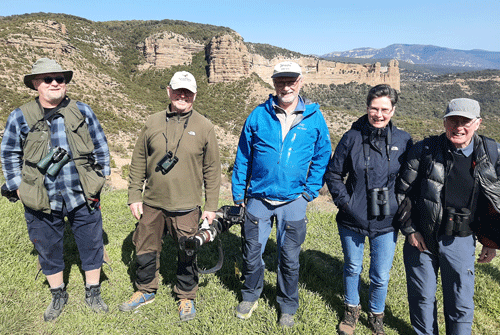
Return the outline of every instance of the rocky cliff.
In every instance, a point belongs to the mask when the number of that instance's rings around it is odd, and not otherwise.
[[[181,35],[171,32],[163,32],[152,35],[146,38],[144,42],[138,44],[137,48],[143,55],[145,57],[146,63],[138,68],[143,69],[153,66],[159,68],[168,68],[175,65],[187,65],[191,63],[192,59],[192,55],[204,49],[205,46]]]
[[[209,83],[232,82],[247,77],[255,71],[265,82],[272,84],[271,76],[275,65],[283,60],[292,60],[298,63],[303,69],[305,82],[311,84],[343,84],[353,82],[371,85],[386,83],[400,91],[400,78],[399,65],[396,60],[390,61],[388,65],[383,67],[380,63],[370,64],[352,64],[329,61],[313,57],[305,57],[287,58],[280,56],[268,59],[258,54],[249,52],[241,37],[233,34],[213,37],[205,48],[206,57],[208,64],[208,79]],[[143,68],[154,66],[160,68],[189,63],[193,54],[200,51],[204,46],[189,41],[181,36],[176,36],[172,33],[161,33],[147,38],[145,42],[138,46],[145,56],[147,63]]]
[[[396,60],[391,60],[387,67],[382,67],[380,63],[363,65],[342,63],[324,60],[312,57],[300,57],[292,59],[279,56],[270,60],[260,55],[249,53],[243,42],[229,35],[214,37],[206,49],[206,56],[210,66],[209,77],[209,82],[225,82],[235,80],[254,72],[258,74],[265,82],[272,84],[271,76],[275,65],[283,60],[292,60],[301,65],[306,83],[315,84],[343,84],[351,82],[372,85],[383,83],[388,84],[400,91],[400,78],[399,65]]]
[[[238,80],[251,74],[250,55],[246,46],[243,42],[242,38],[238,36],[236,38],[229,35],[225,35],[220,37],[214,37],[206,47],[206,57],[209,65],[209,69],[208,73],[209,77],[209,82],[213,83],[222,82],[230,82]]]

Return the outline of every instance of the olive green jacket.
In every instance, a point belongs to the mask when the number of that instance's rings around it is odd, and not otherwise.
[[[50,128],[43,119],[42,107],[34,100],[20,107],[27,122],[30,130],[23,145],[23,163],[21,183],[19,187],[20,197],[24,205],[32,209],[50,213],[51,211],[47,190],[44,184],[45,173],[38,168],[36,164],[47,155],[50,141]],[[85,119],[74,100],[69,100],[68,104],[63,105],[58,111],[64,118],[67,139],[73,155],[72,159],[76,167],[87,204],[91,209],[94,204],[93,200],[100,192],[105,182],[105,177],[101,172],[93,167],[93,161],[91,157],[94,147]]]
[[[170,105],[168,110],[150,116],[140,134],[135,146],[130,167],[128,191],[128,204],[142,202],[152,207],[161,208],[168,211],[181,211],[190,210],[202,205],[202,199],[203,187],[205,190],[205,211],[217,211],[221,177],[221,169],[217,139],[215,134],[214,127],[210,121],[194,110],[183,114],[176,114],[170,113]],[[160,160],[166,155],[167,151],[171,151],[179,160],[167,174],[162,174],[157,165]]]

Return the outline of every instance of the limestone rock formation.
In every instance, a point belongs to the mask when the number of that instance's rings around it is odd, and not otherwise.
[[[181,35],[167,31],[150,36],[145,39],[145,41],[137,45],[137,49],[142,52],[146,60],[146,64],[139,69],[147,68],[153,66],[157,68],[168,68],[175,65],[190,64],[192,60],[192,55],[203,50],[205,46]]]
[[[213,83],[224,82],[230,82],[238,80],[251,74],[249,60],[249,53],[247,48],[243,42],[242,38],[238,36],[235,38],[229,35],[225,35],[220,37],[213,37],[206,49],[206,55],[209,65],[209,82]]]
[[[215,83],[220,82],[231,82],[250,75],[254,71],[266,82],[272,84],[271,76],[275,65],[281,61],[290,60],[297,62],[302,68],[305,82],[313,84],[343,84],[353,82],[361,84],[375,85],[383,83],[388,84],[400,91],[400,74],[397,60],[390,61],[388,67],[382,67],[380,63],[370,64],[350,64],[323,60],[313,57],[303,57],[291,59],[278,56],[270,60],[260,55],[249,53],[242,40],[229,35],[214,37],[206,48],[206,57],[209,63],[209,82]]]

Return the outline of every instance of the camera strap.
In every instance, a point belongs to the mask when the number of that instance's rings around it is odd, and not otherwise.
[[[365,179],[367,191],[369,190],[369,177],[370,155],[370,137],[366,135],[362,135],[363,147],[363,151],[365,162]],[[391,134],[391,130],[387,128],[387,134],[385,138],[386,149],[387,157],[388,164],[387,179],[385,186],[388,186],[390,171],[390,157],[391,139],[392,141]]]
[[[218,234],[217,234],[216,238],[218,243],[218,248],[219,258],[217,264],[213,267],[209,269],[200,269],[198,266],[197,260],[197,256],[195,256],[194,261],[194,266],[199,270],[197,271],[201,274],[209,274],[214,273],[220,270],[222,267],[224,259],[224,254],[221,240]]]

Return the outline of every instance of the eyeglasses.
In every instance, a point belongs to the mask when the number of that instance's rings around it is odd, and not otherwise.
[[[369,114],[376,115],[380,112],[382,113],[382,115],[386,116],[390,115],[393,111],[393,109],[383,109],[369,108],[368,111]]]
[[[449,124],[452,127],[456,128],[461,127],[468,128],[472,127],[474,123],[478,120],[478,118],[470,120],[471,119],[463,118],[457,118],[450,117],[446,118],[446,120]]]
[[[274,83],[275,87],[281,88],[286,87],[292,87],[296,85],[299,82],[300,78],[296,78],[298,79],[288,80],[283,80],[277,81],[279,80],[274,80]]]
[[[65,78],[61,76],[55,77],[47,76],[42,79],[46,84],[51,84],[54,80],[59,84],[61,84],[65,82]]]

